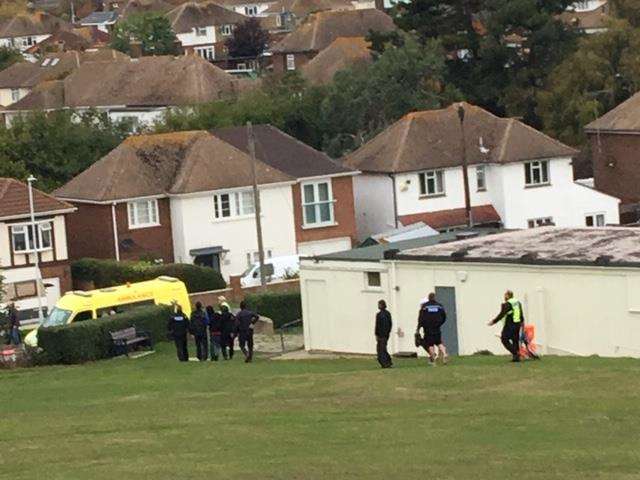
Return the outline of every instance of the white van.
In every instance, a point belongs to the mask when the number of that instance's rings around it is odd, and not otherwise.
[[[265,275],[268,283],[276,280],[280,280],[298,275],[300,267],[300,257],[296,255],[265,259]],[[261,283],[259,262],[254,262],[242,275],[240,284],[244,287],[257,286]]]

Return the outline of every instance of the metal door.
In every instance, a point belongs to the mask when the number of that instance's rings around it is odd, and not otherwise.
[[[436,287],[435,290],[436,300],[444,306],[447,315],[446,322],[442,328],[442,339],[447,348],[448,353],[451,355],[458,355],[458,339],[457,322],[456,299],[455,287]]]

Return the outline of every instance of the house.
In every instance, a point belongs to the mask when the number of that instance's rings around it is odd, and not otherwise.
[[[118,12],[112,11],[96,11],[83,18],[79,22],[82,27],[94,27],[99,30],[106,33],[112,32],[115,25],[118,20],[119,16]]]
[[[47,13],[39,12],[28,14],[20,14],[10,18],[0,20],[0,47],[14,48],[23,51],[41,42],[59,30],[68,30],[71,26],[62,20]]]
[[[340,37],[365,37],[371,31],[390,32],[396,28],[392,18],[380,10],[374,9],[362,9],[360,10],[334,11],[324,11],[312,14],[292,32],[271,48],[271,52],[273,56],[273,70],[280,73],[299,69]]]
[[[31,93],[34,87],[43,82],[63,79],[85,62],[112,61],[128,59],[126,55],[111,49],[104,49],[100,50],[88,50],[83,52],[73,51],[47,54],[37,62],[17,62],[0,72],[0,106],[8,106],[17,102]]]
[[[134,58],[121,61],[84,63],[64,80],[52,81],[40,86],[5,112],[6,120],[9,125],[14,117],[33,110],[74,109],[81,112],[90,109],[107,112],[113,121],[128,120],[139,126],[149,125],[163,117],[165,111],[171,108],[209,102],[237,95],[240,87],[238,80],[200,57],[190,55],[181,57],[161,56]]]
[[[571,229],[547,227],[541,229],[489,234],[463,240],[432,237],[402,242],[391,247],[380,245],[301,261],[300,275],[305,349],[370,354],[375,352],[375,339],[371,331],[378,299],[385,299],[395,322],[389,345],[391,353],[425,353],[414,346],[414,334],[419,303],[431,291],[447,310],[447,321],[443,327],[443,340],[451,354],[468,355],[483,351],[504,355],[506,351],[500,343],[498,326],[490,327],[485,324],[498,314],[505,290],[510,289],[521,302],[526,322],[535,328],[535,341],[541,354],[620,357],[640,357],[640,325],[637,318],[640,306],[640,229],[616,227]],[[607,308],[601,307],[606,298]]]
[[[56,191],[54,195],[78,207],[78,212],[69,223],[71,258],[89,257],[124,259],[150,259],[167,262],[195,263],[215,268],[228,278],[242,273],[257,257],[255,210],[252,186],[251,158],[247,153],[246,134],[239,129],[230,128],[211,132],[200,131],[130,137],[106,156]],[[256,177],[259,185],[264,246],[267,257],[301,254],[319,254],[351,247],[355,236],[355,226],[351,177],[357,173],[337,164],[322,154],[269,126],[256,126]]]
[[[73,206],[36,189],[32,191],[37,235],[33,234],[27,185],[13,178],[0,178],[0,275],[4,277],[3,284],[7,299],[16,303],[21,321],[38,320],[38,290],[36,280],[35,257],[38,256],[40,269],[43,281],[40,290],[41,301],[44,307],[52,307],[60,296],[72,287],[70,270],[68,258],[66,225],[67,219],[75,210]]]
[[[63,51],[83,51],[98,48],[104,48],[109,43],[110,35],[95,28],[91,27],[83,27],[70,30],[60,30],[53,34],[45,40],[27,49],[24,53],[39,59],[43,56],[51,53],[55,53]]]
[[[569,6],[565,12],[560,15],[560,19],[565,23],[580,32],[587,34],[600,33],[606,31],[609,23],[612,19],[610,4],[608,0],[580,0]]]
[[[301,68],[301,72],[304,78],[310,83],[316,85],[324,85],[328,84],[332,81],[335,74],[339,71],[359,65],[367,65],[372,63],[372,56],[369,48],[370,44],[362,37],[339,37]]]
[[[104,0],[103,5],[103,10],[106,11],[118,12],[120,19],[125,19],[134,14],[153,13],[158,13],[165,14],[183,2],[172,0]]]
[[[619,223],[618,198],[574,182],[571,158],[578,153],[573,149],[514,119],[500,118],[478,107],[460,102],[444,109],[415,112],[406,115],[354,152],[344,158],[344,165],[364,172],[354,179],[358,239],[362,239],[384,230],[421,221],[440,231],[467,225],[463,162],[467,161],[469,201],[472,225],[501,225],[510,229],[528,228],[550,224],[566,227]],[[464,114],[464,123],[461,129],[460,114]]]
[[[186,53],[194,52],[204,59],[212,61],[219,57],[226,56],[225,41],[232,36],[235,26],[244,22],[247,17],[227,9],[212,2],[199,3],[193,2],[187,2],[166,14],[176,35]]]

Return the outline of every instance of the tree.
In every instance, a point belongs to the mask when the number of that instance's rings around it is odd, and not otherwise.
[[[250,17],[244,23],[237,25],[233,31],[233,36],[226,41],[226,46],[231,57],[256,57],[264,51],[269,41],[269,33],[261,27],[259,20],[255,17]]]
[[[0,47],[0,71],[21,60],[22,60],[22,55],[16,50],[10,48],[4,47]]]
[[[614,14],[619,18],[627,20],[630,24],[632,26],[636,28],[640,27],[640,2],[637,0],[612,0],[612,9]]]
[[[111,47],[124,53],[131,54],[131,47],[132,41],[140,42],[143,55],[173,55],[178,53],[176,47],[177,39],[172,29],[169,19],[160,13],[154,12],[147,12],[133,15],[117,24],[112,34]]]
[[[546,132],[564,142],[578,146],[585,142],[583,127],[587,124],[625,100],[640,87],[640,68],[636,60],[638,48],[640,48],[640,32],[625,21],[615,21],[610,24],[607,31],[596,35],[590,35],[581,39],[576,51],[555,68],[550,77],[547,88],[538,94],[538,112],[544,122]]]
[[[132,126],[126,122],[113,123],[106,113],[91,111],[80,114],[70,111],[59,111],[50,113],[38,112],[14,119],[11,128],[0,130],[0,174],[21,178],[25,178],[27,170],[39,179],[39,184],[46,190],[51,190],[63,184],[88,167],[122,142],[131,132]]]

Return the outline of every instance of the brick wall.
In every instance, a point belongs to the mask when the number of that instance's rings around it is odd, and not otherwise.
[[[319,228],[303,229],[303,219],[302,206],[301,185],[296,183],[293,187],[294,219],[296,231],[296,239],[297,243],[301,243],[345,237],[351,237],[352,243],[356,243],[356,226],[352,176],[345,176],[343,177],[336,177],[331,179],[332,189],[333,196],[335,200],[334,207],[334,218],[337,225]]]
[[[603,192],[620,198],[623,204],[640,202],[640,170],[637,157],[640,150],[640,135],[589,134],[592,154],[595,188]]]
[[[238,303],[248,295],[253,293],[268,292],[276,293],[277,292],[284,292],[299,291],[300,287],[299,280],[297,279],[271,283],[264,287],[259,286],[255,287],[246,287],[244,288],[240,286],[240,276],[232,276],[229,284],[229,288],[225,289],[199,293],[190,294],[191,301],[193,305],[198,301],[205,305],[216,305],[219,296],[223,296],[230,302]]]
[[[55,263],[42,264],[41,269],[42,278],[58,278],[60,282],[60,291],[61,295],[73,289],[72,280],[69,262],[55,262]]]
[[[285,53],[275,53],[272,57],[273,72],[282,74],[287,72],[287,64],[286,60],[287,54]],[[309,52],[305,53],[295,53],[295,70],[298,71],[315,56],[318,52]]]

